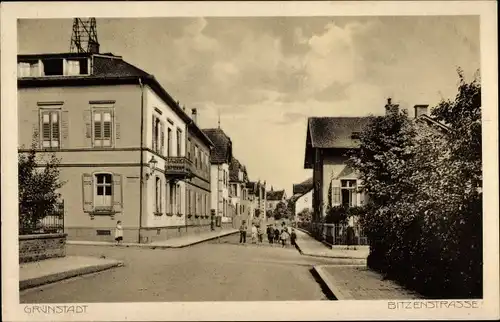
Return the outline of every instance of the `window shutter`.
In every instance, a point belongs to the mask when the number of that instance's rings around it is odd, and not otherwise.
[[[160,154],[163,155],[165,154],[164,149],[165,151],[165,141],[164,124],[162,123],[160,123],[160,138],[161,142],[160,143]],[[169,152],[170,147],[167,147],[167,148]]]
[[[364,188],[361,180],[357,180],[357,205],[360,206],[364,206],[366,201],[365,198],[365,192],[361,190]]]
[[[122,175],[120,174],[113,174],[113,188],[112,192],[113,198],[113,210],[116,212],[122,212],[123,208],[123,197],[122,192],[123,194],[122,185]]]
[[[61,146],[64,147],[69,147],[69,141],[68,143],[69,135],[69,122],[68,111],[62,111],[61,114],[61,138],[62,142]]]
[[[41,139],[40,136],[40,130],[41,124],[40,111],[37,109],[33,110],[32,110],[31,116],[32,122],[32,136],[31,138],[33,143],[36,149],[39,147],[39,143]]]
[[[85,125],[85,132],[86,130],[85,138],[86,138],[85,142],[87,146],[91,146],[92,130],[92,113],[90,109],[88,109],[83,111],[83,117]]]
[[[113,114],[114,121],[115,127],[115,136],[116,140],[122,139],[121,138],[121,125],[118,116],[119,113],[116,112],[116,109]]]
[[[338,206],[341,204],[340,195],[341,197],[340,184],[340,180],[333,180],[332,183],[332,206]]]
[[[91,174],[85,173],[82,175],[83,197],[82,195],[83,203],[83,211],[88,213],[92,211],[93,209],[93,177]]]

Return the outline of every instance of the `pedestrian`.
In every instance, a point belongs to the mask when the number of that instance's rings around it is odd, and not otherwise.
[[[294,247],[296,247],[296,242],[297,236],[294,228],[292,228],[292,231],[290,236],[291,244]]]
[[[274,241],[277,245],[279,243],[280,237],[281,232],[280,232],[279,228],[275,226],[274,229]]]
[[[263,237],[264,233],[262,227],[260,225],[257,227],[258,233],[258,239],[259,243],[262,243],[263,241]]]
[[[120,245],[123,240],[123,229],[121,221],[117,221],[117,223],[115,229],[115,237],[116,245]]]
[[[247,229],[246,222],[244,221],[242,221],[242,224],[241,224],[239,229],[240,233],[240,244],[242,243],[246,243],[246,239]]]
[[[252,225],[251,235],[252,243],[256,243],[257,241],[257,227],[254,225]]]
[[[285,247],[286,245],[286,244],[288,237],[288,231],[285,229],[283,229],[281,233],[281,234],[280,238],[281,236],[282,247]]]
[[[274,235],[274,231],[271,225],[268,225],[267,227],[267,231],[266,231],[269,243],[272,244],[273,244]]]

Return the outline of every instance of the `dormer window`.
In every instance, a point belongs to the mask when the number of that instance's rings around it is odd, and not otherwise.
[[[70,76],[89,75],[90,73],[89,58],[57,58],[35,59],[29,59],[18,63],[18,77],[22,78],[27,77],[39,77],[62,76]]]

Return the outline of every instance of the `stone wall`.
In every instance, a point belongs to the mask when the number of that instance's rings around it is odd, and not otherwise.
[[[66,253],[65,244],[66,246],[66,234],[57,234],[48,234],[26,235],[19,235],[19,262],[22,263],[37,261],[45,259],[60,257],[64,257]]]

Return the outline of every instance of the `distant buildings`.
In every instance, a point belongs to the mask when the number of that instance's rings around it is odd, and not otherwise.
[[[301,183],[293,185],[293,194],[291,198],[290,197],[290,202],[293,203],[294,216],[298,221],[298,214],[302,212],[303,210],[308,209],[312,212],[312,207],[313,185],[313,178],[310,178]]]
[[[260,220],[267,221],[266,214],[267,209],[266,198],[266,183],[264,180],[263,184],[260,180],[256,182],[247,182],[247,190],[249,195],[250,207],[250,217],[252,221],[257,218]]]
[[[280,202],[286,203],[284,204],[287,205],[287,198],[285,190],[273,190],[273,187],[271,187],[271,190],[267,192],[266,198],[267,204],[267,211],[273,211]]]
[[[222,222],[228,222],[232,221],[232,214],[230,214],[230,208],[229,179],[229,166],[233,157],[232,152],[232,142],[228,135],[220,128],[215,128],[213,129],[204,129],[203,131],[211,140],[214,144],[211,154],[210,160],[211,166],[211,190],[212,194],[211,199],[212,209],[214,209],[217,216],[222,216]]]
[[[211,200],[210,150],[214,144],[199,128],[196,122],[196,109],[191,116],[183,110],[153,76],[112,54],[62,54],[18,55],[18,81],[19,153],[27,152],[33,141],[37,154],[41,157],[53,152],[61,159],[60,170],[61,180],[66,181],[60,192],[65,203],[65,231],[71,240],[113,240],[112,232],[119,219],[124,229],[124,241],[145,243],[190,233],[194,230],[209,229]]]

